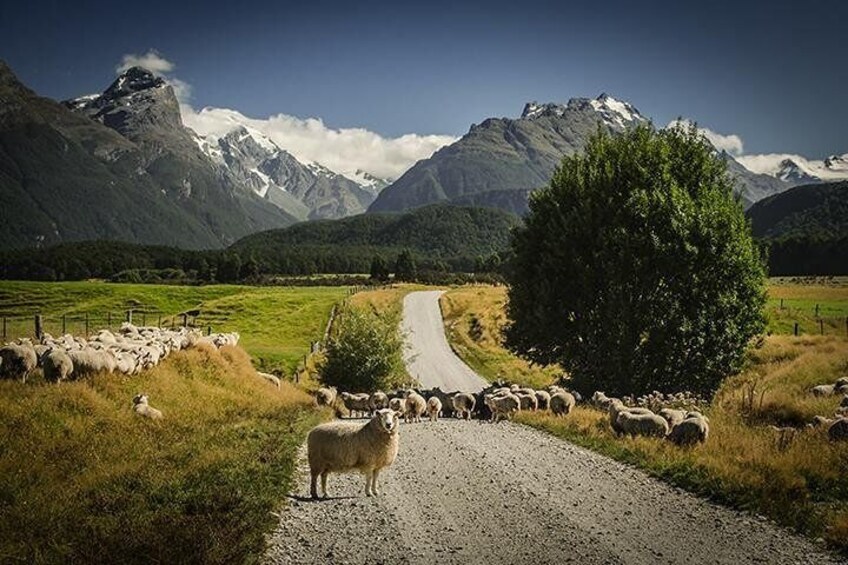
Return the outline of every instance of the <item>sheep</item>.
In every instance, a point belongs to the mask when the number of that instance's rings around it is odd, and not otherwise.
[[[405,399],[401,398],[390,398],[389,401],[389,409],[402,414],[405,413]]]
[[[812,422],[808,425],[814,428],[817,428],[829,426],[836,420],[817,415],[813,417]]]
[[[464,418],[467,419],[471,419],[476,403],[475,396],[469,393],[461,392],[455,395],[452,400],[453,406],[456,413],[456,417],[460,419]]]
[[[272,374],[264,372],[257,371],[257,375],[261,378],[265,380],[277,388],[281,388],[281,380],[276,376]]]
[[[618,422],[618,417],[621,412],[629,412],[635,414],[653,414],[653,412],[646,408],[638,407],[629,407],[623,404],[623,402],[617,399],[612,399],[609,403],[608,410],[611,426],[614,432],[618,435],[624,434],[626,432]]]
[[[848,407],[848,395],[844,395],[841,401],[840,402],[840,407]]]
[[[515,395],[511,393],[497,395],[489,394],[484,395],[484,403],[491,409],[491,421],[497,423],[504,415],[507,419],[511,419],[512,414],[521,410],[521,403],[519,398]]]
[[[707,418],[688,417],[679,423],[668,433],[667,438],[673,443],[679,446],[690,445],[697,443],[705,443],[709,435],[709,424]]]
[[[162,419],[163,415],[161,411],[150,406],[149,405],[149,400],[148,395],[144,393],[139,393],[133,399],[133,409],[137,415],[156,420]]]
[[[598,407],[606,409],[609,403],[609,399],[604,392],[599,391],[595,391],[592,396],[591,399],[592,404]]]
[[[102,372],[112,373],[117,367],[117,362],[113,354],[109,351],[101,351],[88,347],[84,349],[68,351],[68,354],[73,364],[73,369],[72,378],[76,379]]]
[[[319,406],[332,406],[335,402],[338,393],[336,387],[320,387],[316,393],[316,401]]]
[[[380,471],[393,463],[397,455],[399,446],[399,419],[397,413],[389,409],[379,409],[369,421],[363,424],[339,421],[318,425],[309,432],[307,439],[307,450],[311,476],[310,493],[313,500],[318,498],[317,480],[320,476],[322,496],[328,498],[327,479],[330,472],[345,472],[357,470],[365,474],[366,481],[365,492],[367,496],[379,495],[377,483]]]
[[[535,394],[537,401],[537,406],[539,410],[547,410],[549,406],[551,395],[547,391],[543,390],[537,390]]]
[[[45,380],[57,383],[67,379],[73,371],[73,364],[71,359],[67,353],[60,349],[50,349],[43,357],[43,371]]]
[[[848,387],[848,377],[841,377],[835,381],[834,385],[836,388],[843,387]]]
[[[429,415],[431,421],[438,421],[440,415],[442,410],[442,404],[439,398],[435,396],[431,396],[427,401],[427,411]]]
[[[818,397],[829,396],[833,395],[835,391],[835,386],[828,384],[824,384],[822,385],[818,385],[811,388],[810,391],[813,395]]]
[[[557,416],[569,414],[574,407],[576,403],[574,396],[568,392],[557,392],[551,396],[549,405],[552,413]]]
[[[536,411],[538,408],[538,402],[535,393],[531,394],[525,393],[523,389],[514,394],[519,398],[521,405],[521,409],[524,410]]]
[[[366,393],[361,393],[353,394],[346,392],[342,392],[341,397],[344,404],[350,413],[350,417],[355,417],[357,414],[364,415],[370,411],[369,404],[370,395]]]
[[[369,400],[370,415],[373,415],[373,413],[380,409],[387,408],[389,404],[389,400],[387,395],[380,391],[376,391],[370,395]]]
[[[660,416],[653,413],[647,414],[640,414],[627,411],[623,411],[618,414],[616,421],[616,426],[622,430],[625,434],[633,436],[639,435],[653,437],[663,437],[667,435],[669,431],[668,424],[665,419]]]
[[[662,417],[668,422],[670,430],[672,429],[686,418],[687,414],[685,411],[676,409],[668,408],[663,408],[657,413]]]
[[[834,420],[828,428],[828,436],[831,441],[840,441],[848,439],[848,418],[843,418],[841,417]]]
[[[22,343],[20,344],[10,343],[0,348],[0,378],[20,378],[24,384],[28,376],[37,366],[38,362],[38,358],[34,349],[30,343]]]
[[[426,402],[423,397],[413,390],[411,389],[406,392],[404,417],[407,423],[416,422],[421,422],[421,417],[426,410]]]
[[[447,393],[442,391],[440,387],[435,387],[425,391],[421,391],[421,395],[427,398],[433,397],[434,396],[439,399],[442,405],[442,416],[446,417],[453,416],[454,413],[452,399],[458,392]]]

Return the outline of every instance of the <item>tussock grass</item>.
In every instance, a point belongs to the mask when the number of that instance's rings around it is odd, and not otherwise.
[[[830,544],[848,555],[848,443],[829,443],[825,430],[807,430],[804,425],[815,415],[833,416],[842,396],[817,398],[808,393],[810,386],[831,383],[848,374],[848,338],[834,336],[772,335],[750,349],[744,372],[726,380],[706,411],[710,421],[710,438],[706,444],[681,449],[666,441],[650,438],[617,438],[610,428],[607,414],[589,407],[578,407],[567,417],[555,417],[547,413],[521,412],[515,420],[636,466],[687,490],[750,512],[762,514],[810,536],[825,538]],[[547,383],[538,367],[529,377],[525,366],[501,346],[497,336],[503,324],[505,289],[468,287],[450,291],[443,299],[442,308],[448,318],[448,337],[457,353],[489,379],[499,374],[514,382],[536,386]],[[768,425],[791,426],[794,430],[782,435],[770,429]],[[795,289],[796,294],[810,294],[810,299],[823,301],[814,290]]]
[[[310,396],[286,382],[278,390],[256,376],[249,356],[241,348],[197,348],[175,354],[152,370],[130,379],[112,375],[98,375],[87,381],[54,385],[0,381],[0,562],[186,562],[211,563],[256,561],[264,546],[264,535],[276,523],[270,512],[280,503],[292,481],[295,453],[308,427],[330,414],[313,410]],[[133,394],[147,391],[152,405],[164,412],[164,420],[152,421],[136,416],[131,407]]]

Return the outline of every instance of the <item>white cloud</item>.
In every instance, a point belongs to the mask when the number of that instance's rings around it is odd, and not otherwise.
[[[412,166],[416,161],[430,157],[437,149],[456,141],[454,136],[408,134],[394,138],[387,138],[363,128],[329,128],[318,118],[303,119],[285,114],[277,114],[264,119],[250,118],[234,110],[219,108],[205,108],[198,112],[184,103],[181,108],[184,123],[203,136],[211,135],[219,138],[240,125],[256,128],[303,163],[317,162],[337,172],[350,175],[359,169],[378,177],[396,179]]]
[[[841,156],[838,162],[832,162],[829,168],[823,160],[809,159],[803,156],[795,154],[767,154],[744,155],[736,158],[742,165],[752,172],[776,176],[780,171],[785,160],[791,160],[803,173],[821,178],[823,180],[839,180],[848,178],[848,166],[844,165],[848,158],[848,154]]]
[[[743,140],[737,135],[733,134],[727,135],[721,134],[707,128],[697,127],[698,131],[719,150],[723,150],[734,156],[738,156],[743,154]],[[688,127],[692,125],[691,121],[683,119],[684,120],[673,120],[668,124],[667,128],[678,127]]]
[[[135,54],[124,54],[122,61],[115,69],[116,74],[120,74],[134,66],[140,66],[152,72],[157,75],[163,75],[170,72],[175,68],[174,64],[166,59],[156,50],[151,49],[146,53],[141,55]]]

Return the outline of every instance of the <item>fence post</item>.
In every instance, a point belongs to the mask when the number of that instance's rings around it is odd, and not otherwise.
[[[43,335],[43,331],[42,314],[35,314],[35,334],[36,338],[40,340]]]
[[[182,314],[183,322],[183,327],[187,327],[187,314],[185,313]]]
[[[158,317],[158,327],[161,328],[162,326],[162,319],[161,312]]]
[[[819,315],[819,304],[816,304],[815,307],[815,316],[818,317]]]
[[[3,331],[2,329],[3,335],[2,333],[4,341],[5,340],[7,336],[7,319],[4,315],[2,320],[3,324]]]
[[[212,328],[210,324],[207,328],[207,336],[211,335],[212,331]]]
[[[67,332],[66,331],[66,316],[64,313],[62,316],[62,333],[64,336]]]
[[[780,309],[783,309],[784,307],[784,300],[782,297],[780,300]]]
[[[823,319],[819,319],[820,330],[820,334],[823,335],[824,335]]]
[[[798,322],[795,322],[794,325],[794,335],[797,336],[799,335],[799,326]]]
[[[85,336],[88,337],[89,335],[89,315],[86,311],[85,316]]]
[[[128,309],[126,313],[126,322],[130,324],[132,324],[133,315],[133,311],[132,309]]]
[[[112,323],[112,315],[110,310],[108,313],[107,311],[107,326],[111,331]]]

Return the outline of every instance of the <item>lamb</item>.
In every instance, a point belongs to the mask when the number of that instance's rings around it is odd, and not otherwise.
[[[316,400],[318,405],[328,406],[332,406],[335,402],[338,393],[336,387],[320,387],[317,391],[316,396]]]
[[[538,408],[538,402],[535,393],[531,394],[525,393],[523,390],[519,390],[516,395],[519,399],[521,403],[521,409],[524,410],[536,411]]]
[[[547,391],[543,390],[537,390],[535,394],[537,401],[537,408],[540,410],[547,410],[549,406],[551,395]]]
[[[811,388],[810,391],[813,395],[818,397],[829,396],[833,395],[835,391],[835,386],[828,384],[824,384],[822,385],[818,385]]]
[[[350,413],[350,417],[355,417],[357,414],[364,415],[369,412],[370,408],[369,405],[370,395],[366,393],[361,393],[353,394],[346,392],[342,392],[341,397],[344,404]]]
[[[271,384],[277,388],[281,388],[281,383],[280,379],[276,376],[272,374],[264,372],[257,371],[257,375]]]
[[[440,415],[442,410],[442,404],[439,398],[435,396],[431,396],[427,401],[427,411],[429,415],[431,421],[438,421]]]
[[[133,409],[137,415],[156,420],[162,419],[163,415],[161,411],[150,406],[149,405],[149,400],[148,395],[144,393],[139,393],[133,399]]]
[[[834,419],[827,429],[828,436],[831,441],[841,441],[848,440],[848,418],[843,417],[839,417]]]
[[[24,384],[28,376],[37,366],[38,360],[35,350],[30,343],[25,342],[20,344],[10,343],[0,348],[0,378],[20,378]]]
[[[464,418],[467,419],[471,419],[476,403],[475,396],[469,393],[461,392],[455,395],[452,400],[453,406],[456,413],[456,417],[460,419]]]
[[[379,495],[377,483],[379,474],[382,469],[391,465],[397,456],[399,445],[399,419],[397,414],[389,409],[380,409],[367,423],[361,424],[339,421],[322,424],[312,429],[307,436],[308,459],[311,477],[310,493],[313,499],[318,499],[317,481],[320,475],[322,495],[326,499],[328,495],[327,478],[330,472],[345,472],[357,470],[365,474],[366,481],[365,492],[367,496]]]
[[[416,422],[421,422],[421,417],[426,410],[427,404],[423,397],[413,390],[411,389],[406,392],[404,416],[407,423]]]
[[[576,400],[572,394],[568,392],[557,392],[551,396],[549,405],[552,413],[557,416],[569,414],[576,404]]]
[[[707,419],[703,417],[688,417],[673,427],[668,435],[668,439],[677,445],[692,445],[699,442],[703,443],[707,441],[709,434],[709,424]]]
[[[640,414],[627,411],[623,411],[618,414],[616,421],[616,426],[621,429],[624,433],[633,436],[664,437],[669,433],[668,424],[665,419],[660,416],[653,413],[647,414]]]
[[[375,412],[380,409],[387,408],[389,404],[389,400],[387,395],[380,391],[376,391],[370,395],[369,400],[369,405],[371,416]]]
[[[73,371],[73,364],[69,355],[60,349],[50,349],[43,357],[43,372],[46,381],[58,383],[67,379]]]
[[[491,421],[497,423],[503,416],[510,420],[513,413],[520,411],[521,407],[520,399],[515,395],[511,393],[497,395],[489,394],[484,395],[484,403],[491,409]]]

